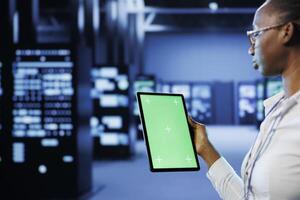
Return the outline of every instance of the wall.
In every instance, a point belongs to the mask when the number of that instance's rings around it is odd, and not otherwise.
[[[145,61],[144,72],[154,74],[159,78],[166,81],[212,81],[216,80],[221,81],[237,81],[254,80],[261,77],[259,73],[252,68],[251,61],[251,56],[248,55],[249,42],[245,33],[237,32],[219,32],[189,33],[147,33],[145,44]]]

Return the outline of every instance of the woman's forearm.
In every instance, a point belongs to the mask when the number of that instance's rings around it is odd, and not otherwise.
[[[206,163],[209,169],[213,164],[213,163],[219,159],[220,157],[220,155],[210,142],[208,142],[208,143],[205,147],[201,155],[200,155]]]

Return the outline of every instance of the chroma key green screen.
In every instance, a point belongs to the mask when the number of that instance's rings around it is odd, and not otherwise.
[[[145,138],[148,146],[148,151],[150,151],[153,169],[190,169],[198,170],[199,166],[193,146],[192,140],[190,135],[184,103],[182,95],[150,94],[146,94],[140,93],[140,111],[142,106],[143,115],[142,118],[146,127],[146,133],[144,129]]]

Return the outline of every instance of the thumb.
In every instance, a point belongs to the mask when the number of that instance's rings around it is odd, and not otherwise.
[[[190,116],[188,116],[188,121],[191,127],[192,126],[194,128],[198,128],[206,126],[205,125],[199,122],[198,122],[195,120]]]
[[[196,120],[193,120],[191,116],[188,116],[188,121],[189,123],[192,128],[196,128],[197,126],[197,122],[194,121]]]

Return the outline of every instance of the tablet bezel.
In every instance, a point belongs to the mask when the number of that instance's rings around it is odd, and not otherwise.
[[[200,167],[199,162],[197,157],[195,145],[193,141],[193,137],[189,125],[189,134],[191,142],[193,147],[194,155],[197,165],[197,167],[189,168],[154,168],[153,165],[149,142],[148,137],[144,115],[144,112],[142,106],[141,99],[141,95],[145,95],[164,96],[174,96],[181,97],[184,109],[185,117],[188,124],[188,119],[187,110],[186,108],[184,96],[181,94],[162,93],[142,92],[137,92],[136,94],[137,98],[140,115],[139,114],[140,118],[142,124],[144,140],[146,145],[147,151],[150,167],[151,172],[167,172],[186,171],[199,171]]]

